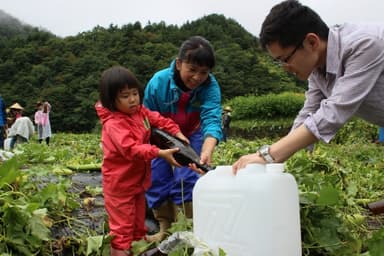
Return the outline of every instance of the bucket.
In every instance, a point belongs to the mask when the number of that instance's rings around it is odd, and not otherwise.
[[[232,166],[217,166],[215,170],[209,172],[200,178],[195,185],[193,192],[193,229],[194,235],[204,242],[218,255],[219,247],[229,256],[301,256],[301,236],[300,232],[299,199],[297,184],[293,176],[288,173],[284,173],[284,164],[250,164],[236,175],[232,175]]]

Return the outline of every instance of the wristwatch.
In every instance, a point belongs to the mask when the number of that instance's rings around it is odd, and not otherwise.
[[[258,152],[263,159],[269,164],[269,163],[273,163],[275,162],[274,158],[270,155],[269,151],[270,145],[264,145],[260,147],[257,152]]]

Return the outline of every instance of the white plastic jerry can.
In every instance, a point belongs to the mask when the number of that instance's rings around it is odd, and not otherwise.
[[[193,192],[193,234],[206,243],[217,255],[220,247],[229,256],[301,256],[301,239],[300,226],[299,199],[297,183],[292,175],[284,172],[284,164],[250,164],[245,168],[238,171],[237,175],[232,174],[232,166],[220,166],[201,177],[195,185]]]

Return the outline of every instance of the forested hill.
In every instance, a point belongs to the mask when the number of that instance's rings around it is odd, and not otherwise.
[[[210,40],[216,50],[217,64],[213,72],[222,87],[223,101],[239,95],[253,94],[258,95],[275,92],[302,90],[303,86],[276,66],[272,62],[259,48],[257,39],[234,20],[218,14],[212,14],[180,26],[168,25],[163,22],[143,25],[138,22],[119,27],[112,24],[107,28],[96,26],[93,30],[80,33],[75,36],[61,38],[41,29],[24,25],[15,34],[15,27],[7,25],[0,25],[0,93],[8,106],[16,101],[25,107],[25,114],[32,116],[35,110],[35,103],[39,100],[48,100],[52,105],[52,126],[55,131],[87,132],[94,128],[97,120],[93,106],[98,97],[97,88],[101,71],[115,64],[120,64],[132,70],[144,85],[157,70],[167,67],[175,56],[182,41],[193,35],[201,35]]]
[[[32,31],[36,29],[29,25],[21,22],[21,21],[14,17],[1,10],[0,11],[0,37],[3,38],[9,38],[15,36],[20,36],[25,35]]]

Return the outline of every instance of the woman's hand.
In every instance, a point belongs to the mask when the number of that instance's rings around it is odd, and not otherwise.
[[[211,165],[212,160],[212,156],[214,152],[215,147],[217,143],[217,140],[213,137],[208,136],[208,137],[205,138],[200,155],[200,164]]]
[[[195,172],[201,175],[205,174],[205,172],[199,168],[197,167],[195,163],[191,163],[187,166]]]

